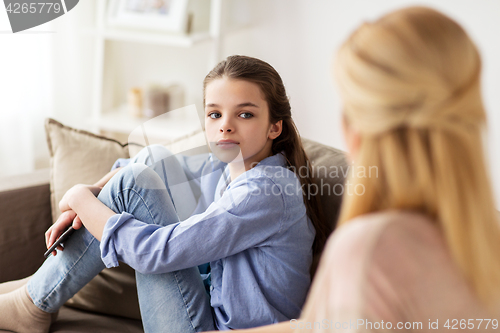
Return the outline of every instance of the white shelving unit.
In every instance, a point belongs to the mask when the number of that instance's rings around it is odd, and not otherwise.
[[[222,9],[222,0],[205,0],[210,1],[209,24],[208,31],[197,32],[187,35],[162,33],[160,32],[113,28],[107,26],[106,21],[109,0],[96,0],[95,26],[82,32],[94,38],[94,60],[92,90],[92,102],[91,123],[94,131],[108,134],[115,133],[122,138],[150,119],[143,117],[139,119],[128,114],[120,104],[111,109],[103,109],[103,95],[111,92],[105,91],[104,81],[106,54],[109,42],[137,43],[137,48],[147,44],[180,48],[189,48],[201,42],[210,42],[211,51],[206,57],[207,69],[213,68],[221,59],[221,44],[222,40],[221,31]],[[192,129],[187,126],[185,131],[181,130],[183,125],[182,120],[169,119],[165,118],[164,122],[157,125],[163,130],[155,133],[163,133],[165,141],[173,141]]]

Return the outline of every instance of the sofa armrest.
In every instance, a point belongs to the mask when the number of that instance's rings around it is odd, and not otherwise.
[[[52,222],[51,217],[49,174],[49,168],[28,174],[14,176],[0,179],[0,278],[0,282],[27,277],[35,272],[44,260],[43,254],[46,250],[44,236],[45,231],[49,228]]]

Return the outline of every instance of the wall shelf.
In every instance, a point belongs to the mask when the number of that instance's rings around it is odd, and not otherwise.
[[[153,32],[142,32],[128,31],[113,29],[107,29],[103,34],[104,39],[109,40],[155,44],[182,47],[189,47],[194,45],[199,42],[211,40],[209,32],[196,33],[189,35],[176,35],[164,34]]]
[[[188,119],[184,117],[166,115],[155,119],[153,122],[151,118],[143,117],[134,117],[129,114],[126,104],[119,108],[103,113],[97,120],[96,124],[100,130],[108,132],[126,133],[130,133],[144,125],[146,126],[149,136],[157,138],[162,137],[166,142],[175,141],[187,136],[190,136],[202,131],[202,128],[199,119]]]
[[[198,43],[213,40],[209,32],[200,32],[189,34],[173,34],[154,32],[147,32],[122,29],[114,29],[106,29],[102,31],[98,31],[97,29],[88,29],[82,30],[82,34],[110,41],[117,41],[132,42],[161,45],[177,47],[191,47]]]
[[[191,34],[179,34],[148,30],[112,27],[107,25],[107,13],[109,0],[95,0],[95,20],[93,26],[80,32],[84,35],[92,37],[94,41],[94,57],[92,95],[92,113],[90,119],[91,130],[97,133],[105,133],[112,136],[115,132],[117,137],[124,138],[132,131],[143,123],[150,120],[146,118],[135,118],[124,111],[122,105],[109,105],[109,97],[112,97],[119,83],[114,78],[116,74],[133,69],[139,72],[144,63],[139,62],[125,65],[110,59],[110,55],[115,45],[107,42],[130,43],[138,43],[133,46],[128,46],[129,50],[141,52],[148,49],[149,45],[168,46],[173,48],[167,52],[177,52],[175,48],[190,48],[201,43],[206,43],[212,51],[200,54],[206,58],[207,68],[212,68],[220,61],[221,39],[222,0],[210,0],[210,6],[206,6],[201,15],[210,21],[205,31],[196,31]],[[153,131],[155,136],[164,134],[166,141],[176,139],[184,134],[192,133],[189,122],[176,121],[171,118],[172,125],[163,124]],[[185,67],[186,71],[193,70],[188,62],[179,61],[178,66]],[[123,103],[123,101],[114,101],[114,103]],[[164,131],[167,127],[170,131]]]

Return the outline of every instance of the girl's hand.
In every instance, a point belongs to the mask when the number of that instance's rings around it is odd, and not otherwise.
[[[78,184],[69,189],[65,194],[59,203],[59,209],[63,212],[71,209],[70,203],[74,200],[78,200],[78,196],[84,191],[90,191],[96,196],[101,192],[102,187],[94,185],[88,185]]]
[[[74,229],[80,229],[83,225],[80,219],[73,210],[67,210],[61,214],[57,221],[46,231],[45,235],[46,245],[49,249],[54,243],[62,234],[67,229],[72,225]],[[58,250],[63,251],[63,247],[59,245],[57,248]],[[55,256],[57,253],[56,249],[51,254]]]

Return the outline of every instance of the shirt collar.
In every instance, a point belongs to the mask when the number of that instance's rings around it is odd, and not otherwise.
[[[245,172],[236,178],[243,177],[247,177],[249,172],[250,172],[255,168],[268,165],[286,167],[287,161],[284,155],[284,151],[276,154],[268,157],[262,160],[253,168]],[[230,178],[228,166],[226,165],[224,169],[218,184],[216,188],[216,199],[220,198],[223,194],[230,184]]]
[[[281,152],[276,154],[268,157],[260,161],[256,166],[256,167],[262,165],[269,165],[286,167],[287,163],[287,161],[284,155],[284,151]]]

